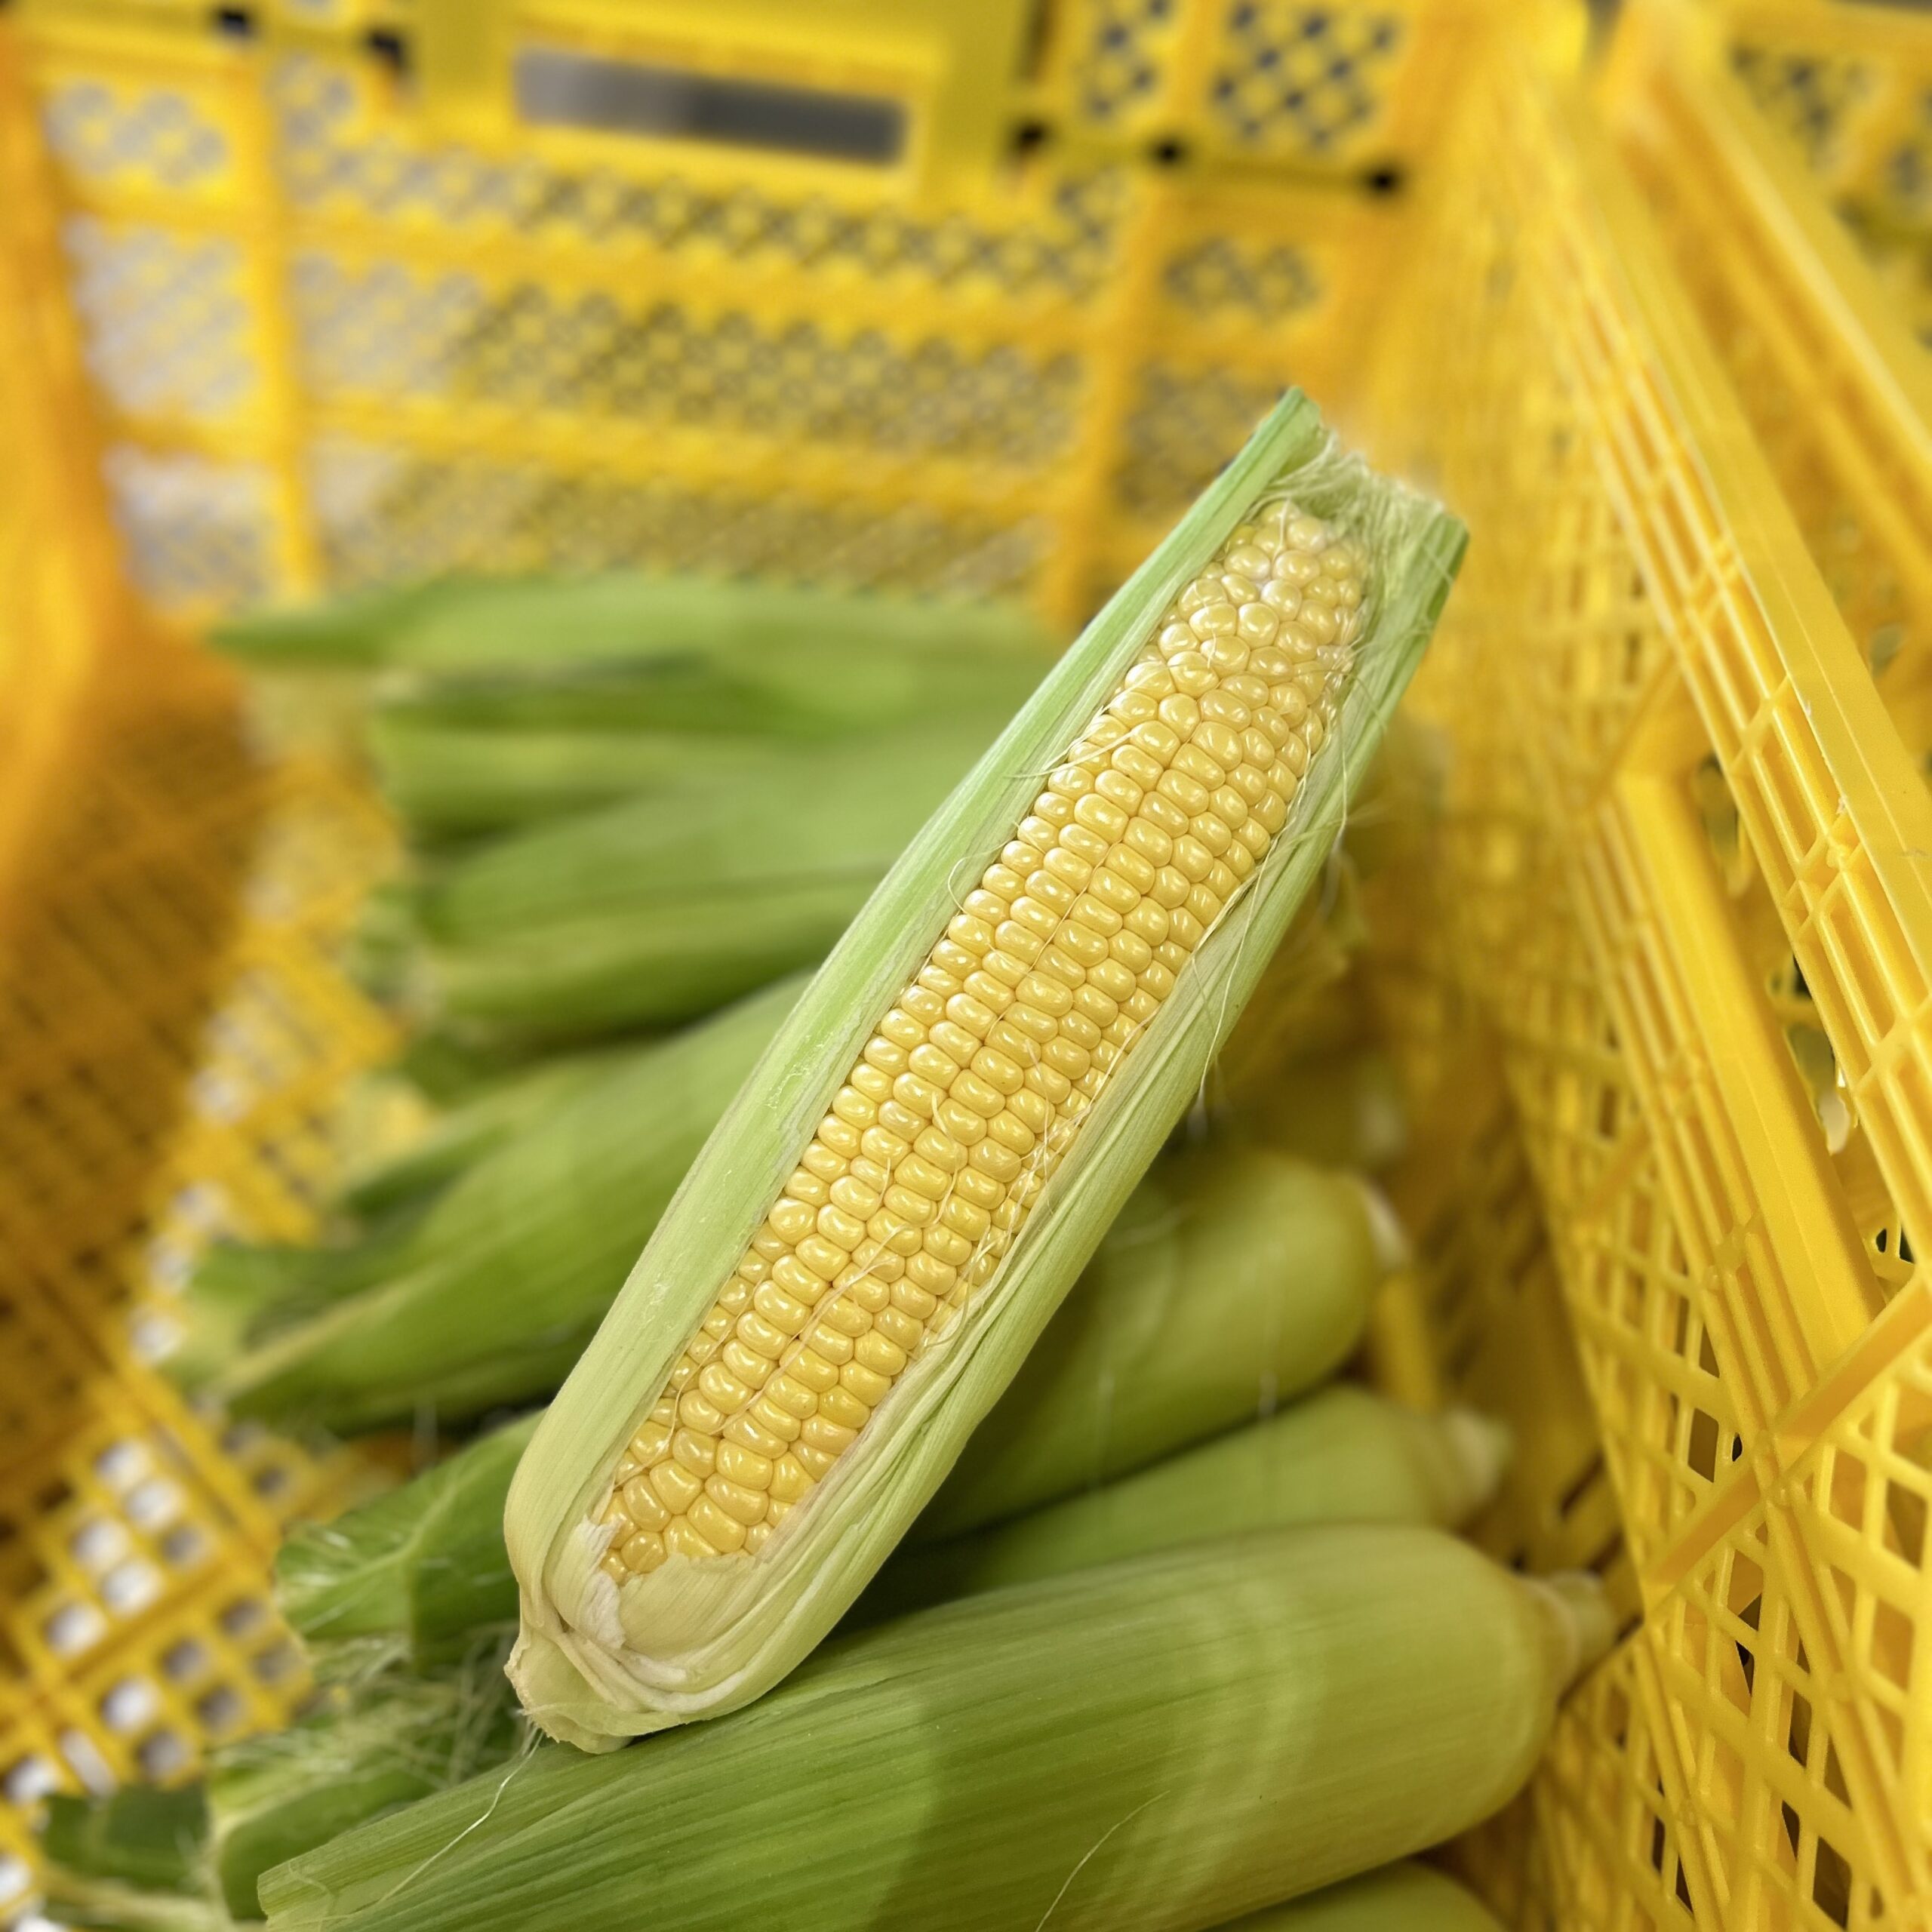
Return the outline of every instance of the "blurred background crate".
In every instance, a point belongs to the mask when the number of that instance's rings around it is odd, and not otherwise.
[[[1457,1854],[1518,1926],[1879,1927],[1926,1922],[1932,1697],[1918,1650],[1932,1414],[1915,1229],[1932,1225],[1924,678],[1931,475],[1922,321],[1932,23],[1830,3],[1637,10],[1619,28],[1596,125],[1565,82],[1584,23],[1524,0],[1002,0],[794,10],[764,3],[189,5],[18,0],[0,22],[0,401],[20,452],[0,478],[0,1913],[32,1892],[27,1819],[44,1790],[185,1768],[204,1744],[297,1708],[308,1688],[263,1590],[281,1525],[355,1494],[409,1445],[317,1457],[190,1410],[155,1370],[184,1270],[218,1232],[299,1238],[337,1154],[332,1098],[394,1042],[340,966],[343,939],[392,838],[355,776],[316,752],[265,760],[196,627],[250,601],[438,571],[652,564],[1029,599],[1071,623],[1124,574],[1288,381],[1469,518],[1475,546],[1415,704],[1450,748],[1438,842],[1373,891],[1374,998],[1409,1076],[1415,1144],[1395,1190],[1418,1254],[1380,1314],[1377,1368],[1401,1393],[1475,1401],[1515,1423],[1521,1454],[1481,1539],[1512,1561],[1603,1572],[1629,1635],[1573,1702],[1534,1789]]]

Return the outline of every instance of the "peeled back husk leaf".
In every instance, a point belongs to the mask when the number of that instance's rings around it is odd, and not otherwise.
[[[551,1734],[590,1747],[730,1709],[760,1695],[793,1668],[840,1618],[935,1491],[960,1447],[997,1398],[1198,1088],[1251,989],[1326,860],[1358,777],[1446,598],[1464,535],[1451,518],[1343,455],[1306,399],[1291,395],[1053,671],[1011,727],[915,839],[818,975],[693,1169],[598,1334],[540,1426],[513,1483],[505,1527],[522,1593],[523,1635],[510,1668],[528,1711]],[[1334,722],[1295,788],[1291,811],[1084,1110],[1032,1213],[960,1321],[909,1362],[857,1439],[756,1555],[672,1561],[619,1584],[605,1568],[613,1482],[631,1444],[882,1018],[948,928],[961,892],[1011,840],[1051,769],[1118,691],[1174,601],[1257,509],[1289,502],[1342,529],[1364,558],[1364,620]]]

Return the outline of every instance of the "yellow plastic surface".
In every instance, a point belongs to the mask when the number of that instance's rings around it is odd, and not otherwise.
[[[517,48],[555,45],[756,83],[771,78],[770,4],[700,8],[552,4],[398,12],[281,4],[248,9],[246,33],[212,31],[205,8],[25,0],[12,13],[97,409],[94,431],[137,584],[151,608],[185,617],[292,590],[445,570],[651,562],[1034,596],[1063,619],[1078,617],[1175,516],[1291,375],[1334,406],[1406,229],[1411,198],[1352,191],[1364,175],[1397,185],[1424,152],[1451,75],[1479,54],[1494,1],[1066,0],[1023,34],[1023,8],[841,4],[814,12],[817,46],[837,45],[838,20],[872,22],[854,54],[894,44],[916,155],[884,168],[549,125],[477,106]],[[949,60],[977,74],[1003,40],[1016,42],[1001,90],[964,118],[936,106]]]
[[[340,969],[339,943],[389,841],[365,795],[318,756],[270,770],[248,755],[229,685],[165,638],[237,603],[425,572],[645,562],[936,589],[1022,591],[1063,619],[1082,616],[1185,506],[1290,379],[1338,408],[1416,217],[1398,183],[1427,159],[1450,75],[1480,57],[1493,0],[1064,0],[1046,8],[835,0],[812,14],[761,0],[711,5],[297,2],[218,11],[191,0],[21,0],[0,19],[0,405],[15,438],[0,477],[0,1921],[31,1892],[29,1819],[43,1792],[189,1770],[205,1744],[297,1709],[309,1689],[266,1599],[266,1563],[284,1521],[334,1506],[374,1474],[363,1457],[324,1462],[191,1411],[153,1366],[192,1257],[219,1232],[300,1238],[333,1161],[333,1097],[389,1039]],[[909,115],[906,155],[888,168],[516,122],[511,60],[523,44],[732,80],[891,94]]]
[[[1463,1137],[1461,1212],[1419,1222],[1418,1266],[1383,1312],[1380,1351],[1390,1379],[1500,1407],[1547,1484],[1506,1497],[1483,1534],[1503,1554],[1569,1552],[1615,1580],[1628,1561],[1641,1624],[1576,1699],[1519,1818],[1463,1847],[1472,1871],[1528,1925],[1873,1927],[1927,1923],[1932,1694],[1922,1531],[1932,1441],[1922,1367],[1932,1304],[1912,1242],[1932,1211],[1932,813],[1918,749],[1872,655],[1855,576],[1828,586],[1776,481],[1784,450],[1760,451],[1732,376],[1767,411],[1766,365],[1703,334],[1665,240],[1609,145],[1571,103],[1531,83],[1500,85],[1445,158],[1444,209],[1404,308],[1429,325],[1382,367],[1389,448],[1435,477],[1472,524],[1470,559],[1414,698],[1452,747],[1440,844],[1369,914],[1398,935],[1377,971],[1426,1119],[1423,1154]],[[1789,439],[1806,437],[1875,549],[1896,536],[1890,481],[1908,462],[1871,426],[1857,443],[1857,384],[1822,371],[1814,392],[1790,392]],[[1551,1247],[1538,1254],[1507,1177],[1506,1135],[1451,1049],[1494,1039]],[[1578,1441],[1577,1400],[1544,1337],[1560,1292],[1623,1527],[1593,1551],[1595,1468]],[[1755,245],[1744,223],[1712,225],[1700,272],[1717,281]],[[1657,134],[1654,177],[1709,162]],[[1706,174],[1663,197],[1667,210],[1723,189]],[[1823,284],[1810,313],[1835,318]]]
[[[265,1432],[192,1409],[158,1371],[186,1271],[217,1232],[300,1238],[334,1155],[326,1131],[331,1099],[349,1074],[384,1051],[389,1033],[344,982],[334,956],[342,934],[389,848],[386,828],[365,798],[328,767],[263,769],[238,737],[235,691],[198,655],[128,635],[65,718],[57,783],[38,800],[31,860],[11,883],[0,969],[0,1923],[29,1889],[29,1818],[44,1792],[186,1771],[208,1743],[285,1719],[309,1694],[306,1669],[267,1598],[266,1565],[288,1522],[334,1509],[368,1487],[380,1466],[367,1452],[315,1458]]]
[[[1932,24],[1921,7],[1822,0],[1711,0],[1721,57],[1732,68],[1759,117],[1801,158],[1878,275],[1900,315],[1924,343],[1932,347],[1932,122],[1925,103],[1932,83]]]

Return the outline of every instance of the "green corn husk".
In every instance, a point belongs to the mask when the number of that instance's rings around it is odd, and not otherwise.
[[[1214,1112],[1275,1150],[1303,1159],[1374,1173],[1394,1164],[1407,1149],[1407,1127],[1404,1091],[1399,1070],[1386,1054],[1369,1048],[1299,1056],[1263,1075],[1245,1068],[1214,1090]]]
[[[1015,617],[962,626],[956,615],[906,605],[900,635],[814,637],[749,652],[411,680],[384,690],[370,724],[370,746],[386,794],[418,834],[436,836],[502,829],[642,793],[674,792],[681,786],[759,783],[762,768],[797,761],[807,782],[816,768],[801,755],[815,746],[865,744],[894,727],[927,719],[977,720],[980,743],[989,741],[1051,661],[1044,634]]]
[[[1439,1531],[1380,1526],[1261,1532],[980,1596],[900,1620],[832,1645],[766,1698],[718,1722],[602,1756],[540,1748],[518,1766],[360,1829],[263,1877],[272,1932],[561,1932],[588,1924],[722,1932],[773,1923],[798,1932],[910,1926],[934,1932],[1051,1924],[1060,1932],[1189,1932],[1371,1869],[1451,1836],[1506,1803],[1536,1764],[1564,1685],[1611,1638],[1610,1616],[1592,1580],[1554,1588],[1521,1580]]]
[[[1121,1415],[1134,1417],[1137,1464],[1254,1416],[1285,1393],[1320,1380],[1359,1334],[1381,1268],[1361,1192],[1348,1180],[1297,1168],[1269,1153],[1232,1149],[1220,1160],[1201,1151],[1164,1159],[1140,1186],[1077,1287],[1051,1318],[1034,1352],[1057,1372],[1021,1377],[981,1430],[1015,1432],[1029,1448],[1017,1467],[976,1437],[961,1460],[982,1475],[974,1503],[996,1516],[1089,1487],[1112,1469],[1088,1430],[1054,1426],[1056,1407],[1093,1418],[1110,1392]],[[536,1426],[534,1418],[476,1443],[414,1481],[326,1525],[293,1531],[277,1565],[283,1611],[309,1642],[379,1636],[401,1640],[411,1655],[432,1658],[485,1625],[516,1617],[516,1591],[501,1545],[505,1501],[517,1455]],[[1225,1351],[1159,1344],[1172,1331],[1192,1337],[1186,1312],[1198,1300],[1211,1322],[1224,1322]],[[1096,1306],[1118,1294],[1124,1304],[1116,1320]],[[923,1519],[912,1533],[928,1540],[940,1532]],[[1273,1368],[1266,1383],[1257,1336]]]
[[[608,711],[629,718],[648,711],[647,726],[773,734],[866,728],[924,676],[938,704],[961,679],[977,690],[997,666],[1042,668],[1052,648],[1036,620],[1015,608],[620,574],[601,577],[444,581],[349,595],[318,605],[254,613],[216,629],[214,642],[251,668],[255,719],[275,743],[325,745],[339,754],[367,741],[371,683],[423,720],[527,715],[581,715],[605,698]],[[423,832],[438,832],[436,773],[430,771]],[[477,755],[445,744],[429,752],[449,780],[451,756]],[[389,776],[408,790],[411,747],[405,745]],[[813,681],[812,668],[829,662],[853,674]],[[453,793],[459,825],[473,823]]]
[[[524,1633],[511,1667],[527,1710],[552,1734],[596,1746],[746,1703],[783,1677],[839,1619],[932,1495],[960,1447],[1001,1392],[1201,1082],[1234,1018],[1327,861],[1348,800],[1445,599],[1465,540],[1454,520],[1343,456],[1306,398],[1291,394],[1051,672],[1006,733],[907,849],[814,980],[693,1169],[598,1334],[546,1417],[512,1486],[506,1532],[522,1592]],[[1370,564],[1367,620],[1337,724],[1299,790],[1290,819],[1103,1090],[995,1277],[943,1343],[921,1355],[867,1423],[864,1438],[754,1559],[712,1564],[676,1559],[619,1589],[600,1565],[608,1532],[592,1529],[620,1457],[871,1032],[954,912],[958,883],[1001,849],[1054,760],[1109,699],[1173,597],[1260,503],[1287,496],[1358,538]]]
[[[448,1022],[493,1037],[559,1041],[685,1019],[824,955],[913,833],[993,734],[984,716],[949,719],[858,746],[842,745],[761,767],[753,782],[677,789],[503,838],[432,873],[419,894],[415,915],[425,947],[422,1004]]]
[[[339,1138],[370,1151],[350,1167],[330,1201],[322,1241],[305,1245],[219,1242],[202,1258],[181,1300],[182,1329],[170,1361],[171,1372],[186,1387],[199,1387],[226,1374],[251,1346],[361,1293],[375,1289],[417,1264],[425,1246],[420,1223],[440,1195],[479,1160],[561,1109],[577,1094],[615,1071],[622,1056],[607,1053],[559,1057],[486,1086],[463,1103],[435,1113],[412,1084],[388,1069],[356,1082]]]
[[[1403,1410],[1358,1387],[1343,1384],[1309,1396],[1283,1412],[1128,1476],[988,1529],[895,1553],[855,1607],[854,1617],[872,1622],[939,1601],[1100,1565],[1180,1544],[1247,1531],[1316,1523],[1460,1524],[1493,1494],[1508,1457],[1507,1432],[1467,1411],[1429,1417]]]
[[[387,1075],[371,1077],[369,1083],[399,1086],[417,1118],[414,1128],[402,1141],[352,1161],[334,1192],[331,1217],[351,1230],[395,1211],[423,1204],[515,1135],[528,1130],[567,1101],[613,1071],[623,1049],[549,1057],[532,1066],[472,1086],[467,1092],[438,1108],[429,1104],[422,1081]]]
[[[1299,1164],[1260,1149],[1210,1143],[1170,1158],[1144,1182],[1116,1219],[1075,1291],[1069,1294],[971,1440],[917,1524],[921,1540],[954,1536],[1119,1477],[1270,1411],[1333,1374],[1361,1342],[1373,1294],[1394,1256],[1375,1199],[1354,1178]]]
[[[174,1791],[131,1786],[102,1800],[53,1798],[43,1832],[50,1912],[74,1927],[123,1927],[128,1932],[211,1932],[262,1918],[256,1887],[263,1873],[372,1818],[457,1784],[512,1756],[528,1738],[500,1671],[501,1651],[474,1655],[461,1666],[429,1678],[387,1674],[361,1687],[349,1705],[217,1752],[203,1780]]]
[[[534,1415],[481,1437],[413,1480],[325,1524],[303,1524],[291,1530],[275,1558],[278,1607],[298,1635],[312,1649],[367,1642],[397,1649],[420,1668],[466,1648],[494,1626],[514,1626],[517,1604],[515,1580],[503,1543],[502,1515],[512,1472],[537,1426]]]
[[[783,754],[759,742],[678,737],[662,742],[640,731],[480,729],[379,709],[369,721],[369,746],[383,794],[419,842],[432,842],[463,835],[508,832],[642,794],[654,795],[694,783],[715,785],[731,779],[756,784],[761,768]]]
[[[451,1422],[548,1395],[558,1384],[592,1331],[697,1152],[798,995],[797,983],[786,981],[674,1038],[635,1051],[477,1161],[411,1229],[399,1253],[386,1254],[381,1281],[214,1364],[201,1349],[188,1355],[185,1370],[236,1414],[354,1431],[429,1414]]]
[[[1041,648],[1037,621],[1010,608],[627,573],[577,577],[461,578],[351,592],[318,603],[263,609],[221,622],[211,635],[217,648],[254,667],[466,672],[663,660],[704,663],[740,654],[751,666],[789,653],[900,648],[907,637],[933,636],[943,651],[963,652]]]
[[[1243,1094],[1280,1078],[1284,1069],[1311,1054],[1360,1050],[1366,1045],[1366,1013],[1351,970],[1368,936],[1353,869],[1338,857],[1266,968],[1205,1084],[1204,1096],[1212,1113],[1226,1112]]]
[[[1373,878],[1412,858],[1441,816],[1450,750],[1441,731],[1405,712],[1397,714],[1352,806],[1345,842],[1349,861],[1359,878]]]
[[[1404,1861],[1317,1894],[1243,1918],[1223,1932],[1503,1932],[1500,1924],[1478,1900],[1445,1874],[1421,1864]]]

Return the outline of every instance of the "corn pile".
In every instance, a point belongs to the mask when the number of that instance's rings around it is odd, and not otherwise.
[[[1403,1239],[1367,1173],[1400,1150],[1400,1106],[1349,992],[1352,866],[1371,866],[1428,792],[1411,745],[1358,786],[1451,583],[1462,537],[1442,513],[1343,457],[1305,402],[1291,396],[1074,647],[1054,663],[1017,619],[848,599],[611,580],[568,586],[446,585],[258,620],[227,641],[283,691],[349,681],[337,721],[377,770],[411,839],[412,870],[371,926],[371,962],[419,1029],[408,1068],[359,1097],[360,1119],[381,1118],[404,1079],[414,1130],[351,1168],[315,1248],[217,1251],[192,1288],[183,1379],[243,1412],[358,1430],[430,1410],[453,1424],[527,1407],[386,1496],[291,1536],[278,1563],[280,1600],[331,1694],[309,1721],[220,1754],[196,1786],[51,1805],[52,1910],[71,1925],[536,1932],[577,1925],[1196,1928],[1481,1928],[1494,1921],[1446,1878],[1404,1862],[1505,1804],[1536,1761],[1564,1688],[1610,1636],[1593,1585],[1509,1576],[1450,1536],[1496,1489],[1509,1444],[1479,1416],[1411,1414],[1342,1379]]]

